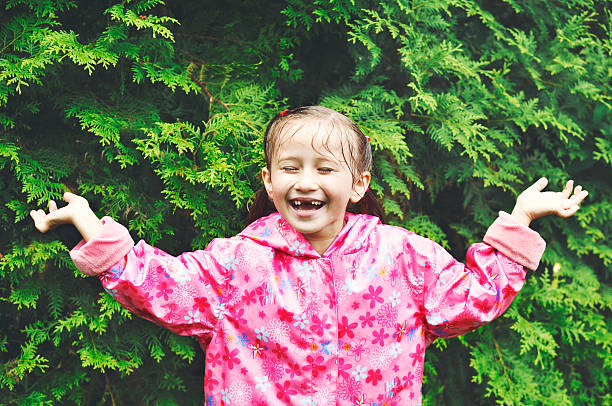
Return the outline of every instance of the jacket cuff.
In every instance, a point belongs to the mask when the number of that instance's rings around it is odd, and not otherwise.
[[[70,256],[78,269],[84,274],[90,276],[100,275],[105,272],[122,259],[134,246],[134,242],[126,228],[109,217],[106,216],[101,219],[103,226],[99,235],[89,241],[81,240],[70,252]]]
[[[500,211],[499,216],[488,229],[483,241],[488,244],[509,258],[529,269],[534,270],[538,267],[541,258],[546,246],[546,243],[537,232],[524,225],[519,223],[508,213]]]

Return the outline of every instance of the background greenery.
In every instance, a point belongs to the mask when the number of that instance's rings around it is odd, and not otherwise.
[[[575,178],[591,192],[582,210],[572,219],[545,218],[533,225],[549,243],[543,261],[503,318],[461,338],[437,341],[428,351],[424,383],[425,405],[602,405],[612,403],[609,384],[611,364],[610,310],[612,130],[612,15],[609,2],[582,0],[388,0],[282,1],[270,0],[142,1],[5,0],[0,3],[0,271],[0,402],[9,405],[47,405],[203,404],[203,353],[192,338],[175,336],[120,309],[93,278],[81,278],[68,257],[69,243],[55,234],[39,235],[27,214],[68,189],[86,196],[99,215],[110,215],[128,226],[135,239],[142,238],[174,254],[205,246],[212,237],[233,235],[244,226],[246,207],[259,182],[257,175],[262,164],[262,133],[270,117],[286,107],[319,103],[347,113],[370,136],[375,150],[374,190],[381,196],[389,220],[438,241],[461,259],[469,243],[479,241],[498,210],[511,210],[516,193],[544,174],[558,190],[567,178]]]

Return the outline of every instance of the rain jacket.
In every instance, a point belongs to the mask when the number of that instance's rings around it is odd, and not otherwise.
[[[322,256],[277,213],[257,220],[234,238],[214,239],[206,249],[174,257],[142,241],[134,245],[126,228],[105,216],[101,234],[87,242],[81,241],[70,253],[82,273],[99,276],[106,291],[131,311],[179,334],[197,336],[206,352],[205,375],[205,404],[210,405],[420,405],[425,348],[437,337],[451,337],[466,333],[496,318],[508,307],[525,282],[524,266],[535,269],[546,244],[536,232],[515,222],[509,214],[501,212],[484,237],[485,243],[472,244],[467,251],[467,266],[457,261],[436,243],[401,228],[382,224],[377,217],[347,213],[344,228]]]

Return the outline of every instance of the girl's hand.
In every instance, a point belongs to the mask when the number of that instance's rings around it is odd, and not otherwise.
[[[512,212],[512,216],[518,221],[524,225],[529,226],[530,222],[540,217],[552,214],[565,218],[572,216],[579,208],[580,204],[589,193],[580,186],[573,187],[573,180],[568,181],[564,190],[560,192],[541,192],[547,185],[549,181],[545,178],[541,178],[518,196],[516,204]]]
[[[90,209],[88,201],[84,198],[69,192],[65,192],[63,196],[68,205],[58,209],[56,203],[52,200],[49,201],[49,213],[47,214],[42,210],[32,210],[30,214],[34,222],[35,226],[40,232],[44,233],[62,224],[73,224],[77,229],[86,241],[96,236],[102,228],[102,224],[93,211]]]
[[[47,215],[42,209],[38,210],[32,210],[30,214],[34,222],[35,226],[40,232],[45,233],[62,224],[73,224],[75,219],[79,212],[85,212],[90,210],[88,202],[85,198],[82,197],[66,191],[63,196],[64,200],[69,204],[58,210],[55,200],[50,200],[48,204],[49,212]]]

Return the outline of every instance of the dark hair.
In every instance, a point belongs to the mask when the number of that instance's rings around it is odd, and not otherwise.
[[[279,141],[289,125],[304,120],[315,120],[324,122],[331,128],[327,135],[327,139],[323,142],[324,147],[332,135],[342,134],[352,138],[354,142],[343,143],[342,154],[351,171],[354,183],[362,172],[371,170],[372,164],[372,156],[370,144],[368,139],[352,120],[337,111],[321,106],[305,106],[287,110],[276,115],[267,126],[264,136],[264,149],[267,168],[271,167],[271,160],[280,145]],[[268,197],[265,188],[261,187],[255,194],[253,203],[250,205],[247,220],[248,224],[275,211],[275,207]],[[383,209],[372,191],[368,190],[359,202],[350,206],[350,210],[383,218]],[[294,125],[291,131],[296,131]],[[344,153],[346,148],[349,153]]]

